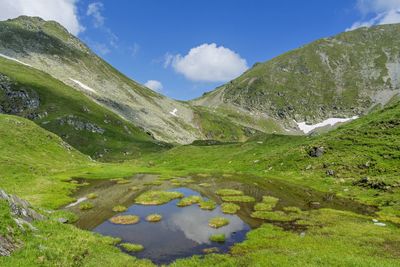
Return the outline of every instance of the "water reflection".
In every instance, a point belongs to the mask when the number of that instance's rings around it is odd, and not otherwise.
[[[212,211],[208,211],[202,210],[196,205],[181,208],[176,206],[178,200],[174,200],[164,205],[156,206],[152,206],[132,205],[124,214],[133,214],[141,216],[141,222],[134,225],[116,225],[106,221],[92,230],[104,235],[112,236],[121,238],[124,242],[137,243],[141,244],[145,247],[144,251],[134,255],[140,257],[152,259],[154,263],[167,263],[177,258],[198,254],[202,254],[204,248],[214,247],[218,247],[221,252],[227,251],[231,245],[244,240],[246,232],[251,229],[238,215],[227,215],[222,213],[219,207]],[[218,229],[214,229],[208,226],[208,220],[216,216],[224,216],[230,220],[230,224],[224,227]],[[213,234],[220,234],[222,233],[226,235],[226,242],[222,244],[214,243],[209,241],[209,236]],[[158,213],[163,216],[163,220],[158,223],[145,222],[144,218],[151,213]],[[181,192],[186,196],[197,195],[200,193],[187,188],[179,188],[173,190]]]

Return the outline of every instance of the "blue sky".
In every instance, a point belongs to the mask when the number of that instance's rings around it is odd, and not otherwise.
[[[174,98],[185,100],[200,96],[203,92],[211,90],[225,81],[194,81],[175,71],[173,67],[164,67],[166,53],[186,55],[190,49],[200,45],[214,43],[234,51],[247,61],[250,68],[254,63],[267,60],[287,51],[317,39],[341,32],[352,25],[359,17],[355,9],[356,2],[347,0],[341,1],[334,0],[330,1],[310,0],[306,1],[286,0],[274,1],[252,0],[214,0],[210,1],[154,0],[119,1],[103,0],[101,14],[105,18],[103,28],[94,26],[92,17],[82,16],[86,30],[79,35],[92,49],[101,54],[101,46],[108,47],[102,54],[105,59],[122,72],[137,81],[143,83],[152,80],[160,81],[164,87],[160,92]],[[87,5],[92,1],[82,1],[79,5],[82,14],[86,14]],[[112,38],[109,31],[118,38],[116,47],[109,43]]]
[[[246,0],[91,0],[0,0],[0,20],[23,14],[40,16],[44,18],[57,20],[85,42],[97,53],[119,70],[134,80],[148,85],[173,98],[185,100],[194,98],[232,79],[257,62],[265,61],[293,49],[320,38],[337,34],[351,28],[387,23],[400,22],[400,0]]]

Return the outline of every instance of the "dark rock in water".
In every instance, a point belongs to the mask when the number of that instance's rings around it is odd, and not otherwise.
[[[323,147],[314,147],[310,149],[309,154],[312,157],[321,157],[324,153],[325,151]]]

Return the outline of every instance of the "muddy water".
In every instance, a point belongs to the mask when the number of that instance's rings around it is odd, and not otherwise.
[[[273,180],[257,179],[253,177],[247,179],[231,177],[209,178],[193,177],[189,179],[180,179],[180,186],[170,181],[161,181],[154,175],[137,175],[124,184],[119,184],[115,181],[107,181],[103,180],[89,181],[90,185],[81,188],[75,195],[76,199],[82,201],[89,193],[95,193],[99,196],[91,201],[95,206],[92,210],[84,211],[79,211],[79,204],[68,208],[78,214],[80,218],[76,224],[80,228],[87,229],[104,235],[118,237],[124,242],[141,244],[145,247],[144,251],[131,254],[137,257],[151,259],[154,263],[161,264],[168,263],[178,258],[204,254],[204,248],[217,248],[219,252],[227,252],[233,244],[244,240],[247,232],[267,221],[255,219],[250,216],[253,210],[254,203],[243,203],[239,212],[235,215],[223,214],[220,209],[221,200],[214,192],[221,188],[238,189],[260,201],[264,195],[271,195],[280,199],[275,209],[279,210],[288,206],[295,206],[305,210],[317,208],[329,208],[352,211],[358,213],[374,213],[374,208],[344,199],[340,199],[328,194],[321,193],[305,188],[289,185]],[[202,210],[196,205],[181,208],[176,206],[177,200],[158,206],[144,206],[134,204],[134,199],[142,193],[149,190],[165,190],[182,192],[185,196],[200,195],[206,199],[212,199],[219,204],[215,210],[211,211]],[[110,223],[109,219],[118,214],[131,214],[140,216],[141,220],[138,224],[130,225],[117,225]],[[230,224],[219,229],[214,229],[208,226],[208,220],[216,216],[222,216],[230,219]],[[146,222],[144,218],[151,213],[160,213],[163,217],[162,222],[154,223]],[[227,238],[225,243],[214,243],[209,241],[209,236],[218,233],[224,233]],[[304,231],[303,227],[298,229],[293,223],[270,222],[289,230]],[[111,210],[115,205],[123,205],[130,208],[124,213],[116,213]],[[155,181],[161,182],[161,185],[151,185]],[[203,183],[208,183],[207,187],[200,185]]]

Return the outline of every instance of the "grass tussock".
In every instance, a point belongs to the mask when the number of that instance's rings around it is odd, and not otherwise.
[[[151,214],[146,217],[146,221],[151,222],[158,222],[162,220],[162,215],[158,214]]]
[[[111,218],[109,221],[114,224],[129,225],[138,223],[140,221],[140,217],[135,215],[123,215],[119,216],[116,216]]]
[[[202,197],[200,196],[188,196],[190,197],[186,197],[180,200],[177,204],[178,207],[184,207],[199,203],[200,202],[202,201]]]
[[[222,203],[221,208],[222,212],[228,214],[235,214],[240,210],[240,206],[236,204],[232,203]]]
[[[135,203],[143,205],[161,205],[169,202],[175,199],[183,198],[184,196],[183,194],[179,192],[169,191],[147,191],[135,199]]]
[[[220,228],[229,224],[229,220],[227,218],[221,217],[214,217],[209,220],[208,225],[213,228]]]
[[[125,212],[127,209],[128,208],[122,205],[118,205],[114,207],[113,207],[112,211],[115,212]]]

